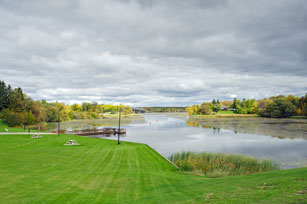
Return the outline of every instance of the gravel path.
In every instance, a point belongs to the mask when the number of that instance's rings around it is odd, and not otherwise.
[[[56,133],[39,132],[29,132],[31,133],[25,132],[0,132],[0,135],[21,135],[36,134],[45,135],[49,135],[58,134]]]

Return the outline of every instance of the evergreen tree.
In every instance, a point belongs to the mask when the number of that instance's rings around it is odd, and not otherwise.
[[[234,98],[232,107],[234,108],[232,109],[236,109],[237,108],[237,104],[236,103],[237,99],[235,98]]]
[[[0,80],[0,112],[4,109],[8,107],[9,101],[9,97],[8,97],[11,91],[11,87],[10,85],[6,86],[5,82]]]

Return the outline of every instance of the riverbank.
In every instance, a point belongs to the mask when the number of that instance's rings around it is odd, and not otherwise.
[[[71,127],[69,126],[75,127],[78,129],[88,128],[88,127],[84,127],[84,124],[89,124],[89,127],[107,126],[117,126],[118,124],[118,119],[119,115],[117,114],[106,114],[100,119],[87,119],[79,120],[61,121],[61,129],[65,130]],[[5,132],[5,128],[6,129],[10,132],[28,132],[29,128],[31,132],[46,131],[57,131],[57,127],[58,123],[54,122],[46,123],[47,122],[30,125],[26,125],[26,128],[18,127],[8,127],[8,125],[1,120],[0,121],[0,132]],[[122,115],[121,118],[121,123],[124,124],[129,124],[133,121],[143,120],[143,116],[140,114],[131,114],[127,115]]]
[[[303,203],[307,198],[307,168],[275,171],[258,174],[211,179],[203,177],[183,174],[160,155],[146,145],[134,143],[123,142],[118,146],[116,141],[69,135],[63,135],[59,137],[54,135],[47,135],[40,139],[33,139],[26,135],[1,135],[0,140],[0,203],[88,203],[252,203]],[[69,140],[75,140],[81,145],[77,146],[67,146],[63,145]]]
[[[189,117],[197,119],[215,118],[265,118],[267,117],[262,117],[256,114],[240,114],[230,113],[224,112],[226,113],[222,113],[207,115],[190,115]],[[307,117],[305,116],[290,116],[292,117],[284,118],[271,118],[274,119],[280,119],[303,120],[307,120]]]
[[[193,115],[189,116],[189,117],[197,119],[198,117],[198,119],[215,118],[256,118],[261,117],[255,114],[236,114],[232,113],[234,114],[220,114],[204,115]]]

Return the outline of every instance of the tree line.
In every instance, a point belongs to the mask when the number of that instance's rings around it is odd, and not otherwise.
[[[145,112],[184,112],[186,111],[186,107],[141,107],[143,108],[147,111]]]
[[[123,114],[129,114],[133,112],[130,106],[116,105],[103,104],[99,104],[96,102],[85,102],[81,104],[77,104],[67,105],[63,103],[57,102],[50,103],[45,100],[35,101],[22,91],[21,87],[13,89],[10,85],[6,85],[5,82],[0,80],[0,118],[10,126],[14,126],[29,125],[38,123],[43,122],[56,122],[60,119],[62,121],[72,120],[77,119],[89,119],[102,118],[104,113],[109,113],[113,114],[118,113],[120,108]]]
[[[208,115],[215,114],[221,111],[231,111],[237,114],[257,114],[263,117],[280,118],[284,118],[292,116],[307,116],[307,93],[305,96],[299,97],[291,95],[285,96],[283,95],[273,96],[269,98],[265,98],[260,100],[252,99],[245,99],[239,100],[235,98],[233,101],[221,101],[213,99],[212,102],[205,102],[199,105],[195,104],[186,108],[189,115]]]

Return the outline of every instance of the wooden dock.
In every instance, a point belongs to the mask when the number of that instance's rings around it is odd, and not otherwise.
[[[125,136],[126,134],[126,129],[120,128],[122,129],[112,128],[104,128],[102,129],[91,129],[75,131],[66,131],[66,134],[78,135],[83,136],[91,136],[98,135],[105,136],[118,135]]]

